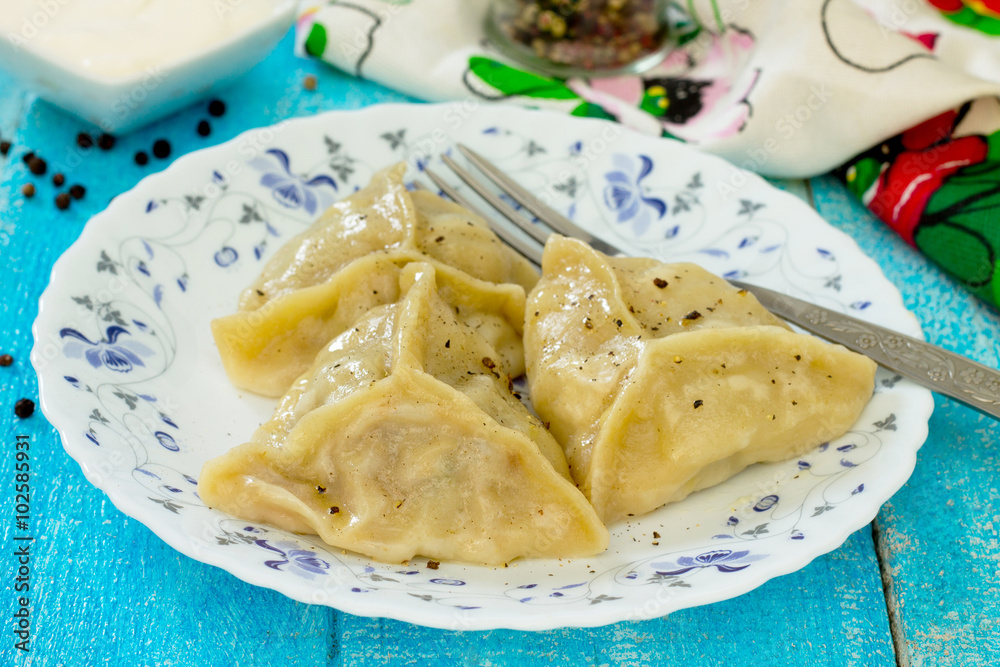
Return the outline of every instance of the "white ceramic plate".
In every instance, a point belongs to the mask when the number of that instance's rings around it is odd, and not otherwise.
[[[914,335],[921,332],[893,287],[850,239],[827,225],[805,203],[722,161],[675,142],[644,137],[605,122],[504,106],[388,105],[289,121],[183,157],[164,172],[147,178],[90,221],[77,243],[57,262],[34,328],[33,363],[39,375],[42,408],[89,479],[119,507],[183,553],[301,601],[437,627],[467,629],[590,626],[655,616],[736,596],[839,546],[851,532],[866,524],[911,474],[933,404],[929,393],[880,370],[874,397],[850,433],[796,460],[752,467],[729,481],[623,525],[612,526],[612,545],[602,556],[572,561],[526,561],[495,569],[443,563],[434,571],[420,558],[406,565],[386,565],[327,547],[317,540],[234,519],[203,506],[195,483],[203,462],[243,442],[270,414],[274,401],[243,394],[228,384],[209,332],[210,319],[234,311],[238,292],[257,274],[269,254],[309,223],[331,202],[367,182],[375,169],[407,159],[413,176],[458,140],[481,152],[578,222],[618,245],[666,259],[695,261],[720,274],[758,282]]]

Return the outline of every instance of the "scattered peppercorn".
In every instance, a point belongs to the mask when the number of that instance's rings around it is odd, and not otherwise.
[[[69,190],[69,194],[75,199],[80,200],[85,196],[86,192],[85,188],[82,185],[76,184],[71,186]]]
[[[669,285],[667,281],[660,278],[653,278],[653,284],[658,288],[662,289]]]
[[[114,147],[116,139],[112,135],[108,134],[101,134],[98,138],[97,142],[99,147],[103,150],[110,150]]]
[[[82,148],[91,148],[94,143],[93,138],[87,132],[82,132],[77,135],[76,140],[77,145]]]
[[[70,196],[68,193],[63,192],[58,194],[55,198],[55,204],[59,209],[63,210],[67,209],[70,205],[71,201]]]
[[[7,156],[12,146],[11,142],[5,140],[0,142],[0,155]]]
[[[149,159],[148,154],[143,151],[137,151],[134,156],[134,160],[136,164],[142,166],[147,164]]]
[[[155,141],[152,148],[152,152],[155,157],[162,159],[167,158],[171,152],[171,144],[165,139],[160,139]]]
[[[9,354],[4,354],[0,355],[0,367],[10,367],[13,363],[13,357]]]
[[[33,414],[35,407],[34,403],[31,399],[22,398],[15,403],[14,411],[16,416],[22,419],[28,418]]]
[[[63,185],[65,182],[65,178],[64,174],[60,173],[53,174],[52,180],[53,184],[58,187]]]
[[[329,509],[329,514],[333,515],[339,513],[340,511],[339,507],[337,506],[331,506]]]
[[[47,163],[42,159],[36,156],[33,156],[27,163],[29,170],[36,175],[44,175],[47,170]]]
[[[226,106],[224,102],[218,99],[214,99],[208,103],[208,111],[211,116],[218,117],[222,116],[226,110]]]
[[[440,562],[431,560],[428,560],[426,567],[433,570],[438,570],[440,565]]]
[[[201,120],[197,126],[197,132],[200,136],[205,137],[209,136],[211,132],[211,127],[210,123],[206,120]]]
[[[314,91],[317,87],[317,80],[316,76],[312,75],[307,75],[303,81],[303,87],[308,91]]]
[[[686,320],[691,321],[699,319],[702,317],[701,313],[695,310],[685,315],[683,319]]]
[[[31,183],[27,183],[22,186],[21,191],[26,198],[30,198],[34,196],[36,192],[35,186]]]
[[[704,404],[704,401],[700,399],[694,401],[693,406],[696,409],[700,407]]]
[[[34,152],[33,151],[29,151],[22,156],[22,161],[27,165],[32,159],[36,157]]]

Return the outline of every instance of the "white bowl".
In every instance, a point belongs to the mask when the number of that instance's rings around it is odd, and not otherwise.
[[[234,32],[184,52],[185,34],[175,32],[165,25],[156,35],[183,47],[171,56],[143,63],[142,69],[133,67],[131,72],[106,73],[82,66],[77,58],[45,48],[38,36],[55,24],[61,11],[66,11],[64,1],[52,0],[48,9],[34,3],[21,3],[26,11],[8,13],[0,30],[0,65],[44,99],[108,132],[125,132],[156,120],[226,86],[262,60],[286,34],[293,23],[296,5],[295,0],[273,0],[273,10]],[[122,25],[124,19],[108,11],[106,21]],[[104,3],[105,7],[122,10],[128,5]],[[94,12],[102,12],[101,5],[93,5]],[[121,53],[128,53],[124,41]],[[229,2],[235,9],[240,5]]]

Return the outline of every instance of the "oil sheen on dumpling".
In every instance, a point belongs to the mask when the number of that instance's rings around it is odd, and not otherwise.
[[[787,459],[844,433],[856,420],[873,391],[875,364],[865,357],[807,335],[794,333],[747,293],[692,264],[665,264],[649,259],[607,257],[579,241],[552,236],[544,252],[542,278],[528,298],[524,345],[533,405],[566,452],[573,477],[606,523],[646,512],[727,479],[752,463]]]
[[[453,309],[439,296],[433,264],[411,263],[400,272],[401,299],[370,311],[325,347],[313,364],[281,400],[272,419],[260,427],[249,442],[206,464],[199,479],[199,493],[209,505],[249,521],[260,521],[295,532],[319,534],[326,543],[388,562],[402,562],[417,555],[495,566],[519,557],[563,557],[591,555],[607,548],[608,532],[570,478],[564,455],[554,439],[514,395],[495,349],[476,331],[456,318]]]
[[[211,328],[227,374],[234,385],[267,396],[280,396],[311,363],[321,348],[363,312],[399,298],[398,273],[410,261],[429,261],[441,267],[444,292],[458,280],[448,266],[479,280],[530,290],[538,276],[531,265],[500,242],[483,220],[425,190],[410,193],[403,184],[404,164],[378,172],[367,187],[331,207],[314,225],[278,250],[252,285],[241,294],[239,312],[213,320]],[[514,376],[523,373],[523,360],[519,342],[513,345],[492,339]],[[464,306],[460,298],[453,306]]]

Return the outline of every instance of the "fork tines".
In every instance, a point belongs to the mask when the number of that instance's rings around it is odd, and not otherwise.
[[[442,161],[465,183],[502,215],[502,219],[485,214],[429,168],[426,173],[443,192],[459,204],[484,218],[496,234],[517,251],[537,265],[541,265],[541,248],[552,231],[583,240],[596,249],[610,255],[623,255],[622,251],[587,232],[537,198],[481,155],[459,143],[457,149],[500,190],[538,218],[538,223],[528,220],[488,187],[447,155],[442,155]]]

